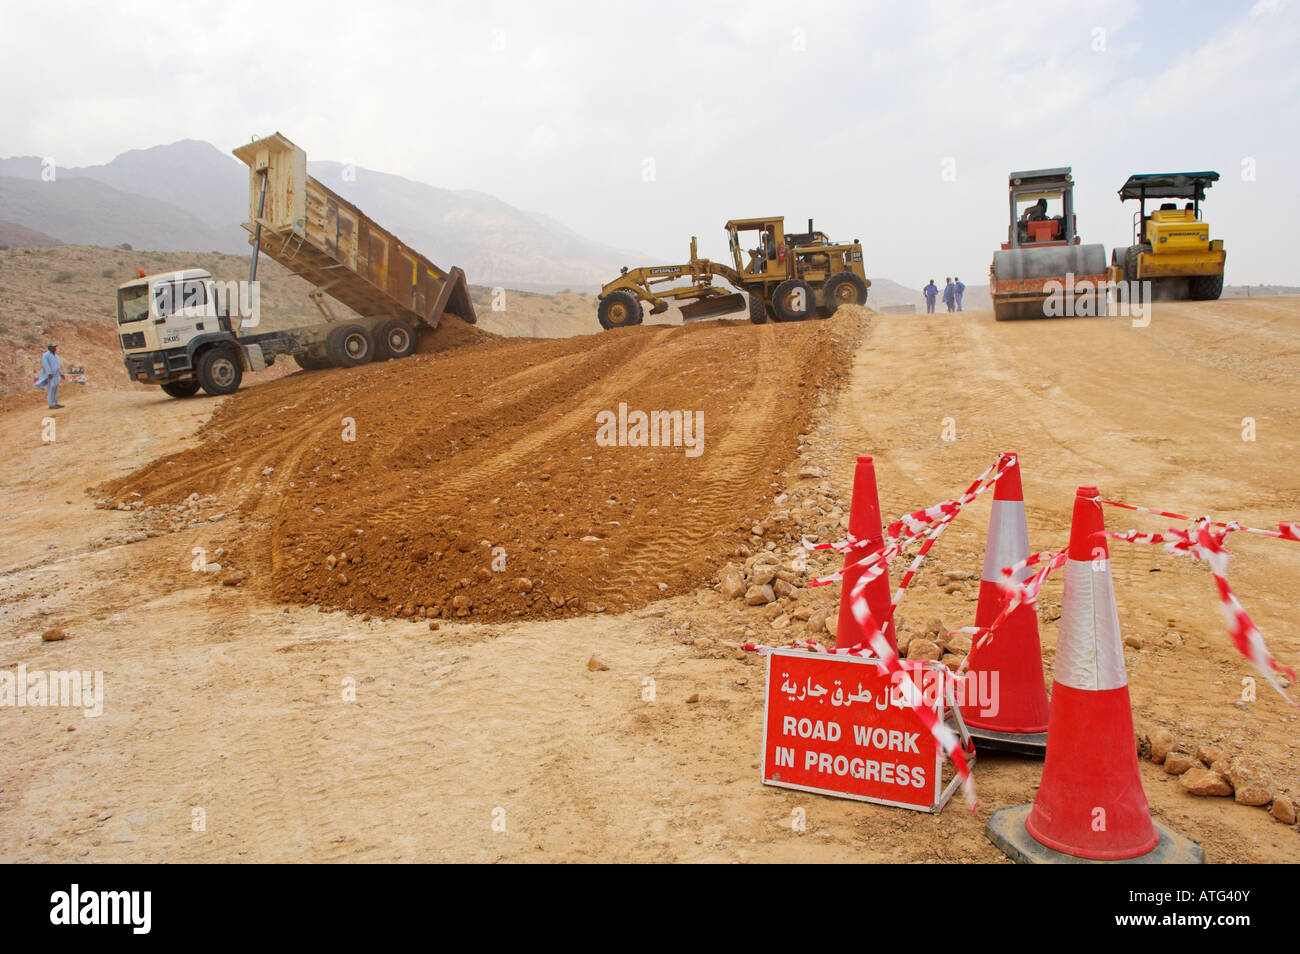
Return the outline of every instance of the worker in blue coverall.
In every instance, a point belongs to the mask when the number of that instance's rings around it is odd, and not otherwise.
[[[948,312],[953,312],[955,309],[955,288],[951,278],[945,278],[946,284],[942,296]]]
[[[956,307],[956,311],[960,312],[963,310],[962,305],[962,297],[966,286],[960,282],[959,278],[954,276],[954,283]]]
[[[938,289],[933,279],[931,279],[928,285],[923,288],[923,294],[926,301],[926,313],[934,313],[935,309],[935,300],[938,294]]]

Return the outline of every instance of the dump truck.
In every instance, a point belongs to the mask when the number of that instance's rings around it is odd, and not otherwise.
[[[306,153],[279,133],[233,150],[250,168],[248,231],[252,248],[248,284],[218,281],[204,269],[189,269],[145,275],[118,287],[117,316],[125,367],[132,380],[158,385],[172,397],[190,397],[202,389],[213,396],[235,392],[244,372],[264,369],[281,357],[291,357],[303,370],[356,366],[370,361],[405,357],[416,351],[418,327],[436,328],[447,312],[475,324],[476,315],[464,273],[458,266],[445,271],[374,222],[356,207],[306,173]],[[316,286],[309,295],[325,322],[286,330],[259,332],[247,312],[255,299],[257,264],[263,253]],[[360,316],[342,318],[330,308],[326,294]]]
[[[1152,282],[1152,290],[1164,297],[1217,300],[1222,292],[1226,255],[1222,240],[1210,240],[1208,225],[1201,218],[1201,207],[1206,191],[1220,176],[1214,171],[1179,173],[1137,174],[1130,176],[1118,193],[1121,201],[1136,200],[1140,204],[1133,217],[1133,243],[1125,249],[1113,250],[1110,270],[1112,281],[1134,283]],[[1147,200],[1185,200],[1181,209],[1176,201],[1161,201],[1160,207],[1147,212]],[[1139,284],[1130,284],[1129,288],[1141,288]]]
[[[692,236],[687,264],[622,269],[620,276],[600,289],[597,317],[605,330],[642,323],[646,304],[651,315],[663,314],[672,302],[685,302],[680,309],[686,322],[747,310],[751,322],[804,320],[815,316],[828,318],[843,304],[865,304],[871,282],[865,278],[861,245],[856,238],[849,244],[835,244],[822,232],[815,230],[811,218],[805,233],[786,233],[783,217],[734,219],[725,224],[733,264],[729,265],[698,257],[697,239]],[[735,291],[713,284],[720,279]]]
[[[1109,277],[1104,245],[1083,245],[1078,234],[1073,199],[1074,182],[1070,166],[1009,173],[1008,186],[1010,219],[1007,239],[994,254],[990,269],[990,287],[995,317],[999,321],[1067,315],[1105,313],[1105,290]],[[1062,298],[1056,305],[1048,301],[1055,296]]]

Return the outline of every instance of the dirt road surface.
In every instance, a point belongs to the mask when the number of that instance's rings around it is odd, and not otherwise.
[[[1159,305],[1148,328],[1115,319],[996,324],[991,315],[838,317],[828,324],[633,329],[569,342],[493,342],[421,360],[446,372],[446,388],[407,390],[402,363],[263,382],[228,400],[171,401],[146,390],[84,395],[57,414],[57,440],[42,443],[43,404],[14,398],[0,413],[0,620],[0,669],[101,670],[104,714],[89,719],[77,708],[0,708],[0,858],[10,861],[531,861],[1001,861],[982,829],[992,810],[1032,799],[1041,764],[983,754],[975,771],[981,806],[974,815],[955,802],[936,817],[765,787],[757,779],[764,691],[762,662],[733,648],[747,633],[776,644],[793,634],[768,612],[718,594],[705,577],[758,538],[744,529],[788,501],[847,496],[855,455],[875,455],[884,512],[892,516],[956,494],[1003,449],[1020,453],[1033,548],[1063,545],[1075,486],[1092,482],[1114,499],[1268,526],[1300,511],[1296,390],[1300,299]],[[1264,761],[1279,791],[1300,797],[1297,712],[1261,683],[1256,701],[1242,701],[1242,679],[1254,674],[1227,641],[1206,569],[1148,546],[1116,544],[1112,552],[1121,622],[1143,647],[1127,649],[1135,724]],[[467,553],[519,530],[488,507],[493,497],[527,496],[540,535],[598,529],[569,523],[570,501],[615,499],[633,527],[552,540],[576,606],[485,600],[482,618],[398,619],[319,588],[295,595],[279,587],[342,545],[334,526],[361,519],[395,544],[359,566],[397,558],[404,515],[468,514]],[[1257,808],[1187,795],[1163,769],[1143,761],[1143,782],[1154,813],[1221,862],[1300,861],[1300,834]],[[707,406],[705,453],[695,460],[619,446],[613,476],[637,471],[642,484],[610,491],[599,468],[572,473],[568,434],[593,439],[595,411],[623,400],[643,409]],[[1280,661],[1300,667],[1300,624],[1291,595],[1300,581],[1300,545],[1233,535],[1230,578]],[[360,469],[388,463],[401,489],[426,467],[445,487],[373,497],[317,460],[326,429],[337,434],[343,403],[393,397],[391,429],[426,433],[408,447],[373,440],[331,456]],[[970,588],[941,585],[941,569],[979,570],[989,505],[982,499],[943,538],[899,614],[964,626],[974,615]],[[1050,678],[1060,581],[1049,582],[1039,612]],[[191,569],[194,547],[246,576],[234,586]],[[612,555],[582,576],[570,553],[594,542]],[[298,479],[311,471],[332,509],[320,515]],[[1155,519],[1108,510],[1111,527],[1161,528]],[[481,348],[501,359],[475,364],[479,384],[467,391],[467,360]],[[107,482],[131,510],[95,508]],[[833,607],[835,594],[824,588],[799,597]],[[793,809],[805,809],[807,831],[792,830]],[[50,627],[68,639],[41,642]],[[609,669],[588,669],[593,652]]]

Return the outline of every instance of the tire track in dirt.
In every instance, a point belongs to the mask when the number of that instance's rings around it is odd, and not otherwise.
[[[231,398],[204,431],[200,447],[158,462],[106,488],[119,495],[134,490],[149,504],[182,501],[191,493],[214,494],[239,523],[227,528],[226,560],[268,580],[276,597],[383,615],[495,618],[573,615],[603,604],[621,609],[660,595],[659,582],[680,593],[709,578],[722,558],[743,541],[738,522],[761,515],[773,474],[794,456],[797,435],[867,324],[866,313],[847,308],[832,321],[761,326],[725,321],[678,326],[646,326],[576,339],[505,339],[346,372],[292,376]],[[708,428],[702,458],[691,458],[679,447],[597,446],[598,412],[629,410],[700,412]],[[355,421],[356,441],[340,439],[344,417]],[[508,554],[508,573],[496,561],[496,553]]]

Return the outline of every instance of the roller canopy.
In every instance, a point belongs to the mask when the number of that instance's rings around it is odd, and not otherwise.
[[[1200,200],[1204,198],[1205,190],[1219,179],[1219,173],[1212,171],[1183,173],[1147,174],[1131,175],[1119,192],[1120,200],[1139,199],[1183,198]]]

